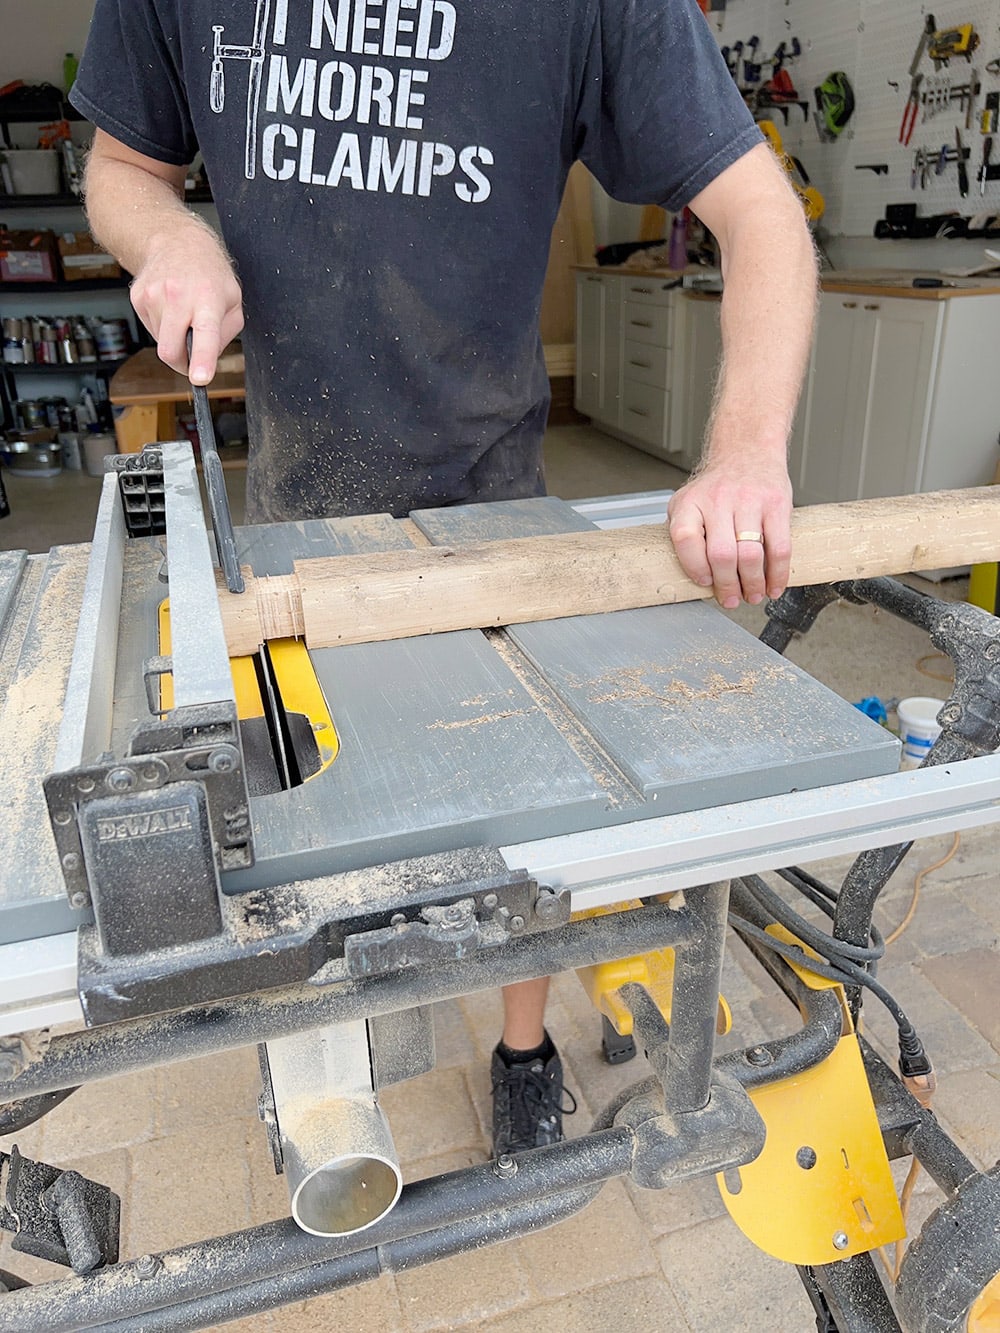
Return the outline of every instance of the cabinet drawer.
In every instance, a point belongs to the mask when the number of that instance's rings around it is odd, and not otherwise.
[[[666,427],[669,396],[664,389],[636,382],[626,377],[623,382],[621,426],[624,431],[651,444],[666,447]]]
[[[646,343],[626,340],[624,344],[624,355],[623,368],[624,376],[631,381],[663,389],[667,388],[667,372],[668,350],[664,347],[659,347]]]
[[[662,306],[645,305],[627,299],[623,305],[623,334],[625,339],[665,348],[670,346],[670,336],[671,312],[668,307]]]
[[[635,277],[621,282],[623,300],[627,301],[665,306],[670,302],[670,293],[674,288],[674,283],[660,279]]]

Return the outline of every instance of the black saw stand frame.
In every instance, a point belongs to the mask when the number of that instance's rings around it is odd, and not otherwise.
[[[406,1185],[396,1207],[370,1229],[344,1238],[316,1237],[287,1219],[118,1263],[118,1201],[104,1186],[13,1153],[0,1164],[0,1225],[17,1233],[13,1247],[63,1263],[74,1275],[32,1287],[0,1270],[0,1332],[82,1330],[155,1333],[211,1326],[534,1232],[585,1208],[611,1178],[628,1176],[644,1188],[668,1188],[676,1181],[739,1169],[760,1154],[766,1131],[747,1093],[812,1068],[828,1057],[845,1030],[844,997],[856,1022],[866,989],[885,1001],[875,974],[881,942],[871,923],[876,901],[910,846],[903,844],[860,854],[837,890],[793,868],[784,876],[831,917],[830,933],[818,931],[754,876],[684,891],[683,902],[648,899],[639,908],[571,920],[531,881],[503,884],[491,849],[408,862],[409,883],[425,880],[427,909],[406,942],[421,966],[395,967],[383,927],[394,918],[392,902],[367,919],[332,920],[317,908],[287,954],[290,970],[271,975],[266,1007],[238,975],[239,941],[224,939],[201,979],[223,997],[153,1013],[151,991],[137,1016],[53,1037],[47,1050],[21,1069],[0,1066],[0,1133],[13,1134],[43,1116],[83,1082],[361,1017],[372,1023],[451,997],[670,946],[677,954],[669,1024],[644,986],[626,984],[618,994],[633,1016],[635,1041],[646,1054],[650,1073],[607,1105],[584,1137]],[[1000,1172],[980,1172],[911,1092],[931,1070],[916,1030],[896,1004],[902,1078],[862,1038],[864,1065],[889,1158],[916,1157],[946,1196],[910,1248],[891,1293],[869,1252],[800,1271],[821,1331],[847,1333],[922,1333],[966,1329],[968,1311],[1000,1270]],[[888,578],[791,590],[770,606],[763,641],[780,652],[838,597],[873,605],[921,627],[954,664],[955,686],[940,715],[942,731],[925,765],[945,765],[990,753],[1000,745],[1000,621],[975,607],[939,601]],[[788,1035],[718,1057],[714,1049],[725,936],[730,924],[803,1017]],[[480,951],[455,949],[456,903],[467,924],[508,891],[556,924]],[[350,954],[353,973],[340,983],[310,987],[300,976],[301,967],[328,967]],[[802,961],[841,988],[810,988],[793,965]],[[817,952],[777,942],[768,930],[776,921]],[[256,904],[264,919],[282,905],[276,900]]]

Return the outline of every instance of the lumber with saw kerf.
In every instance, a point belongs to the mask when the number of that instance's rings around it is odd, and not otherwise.
[[[679,565],[665,523],[633,527],[526,537],[455,547],[426,547],[374,554],[312,558],[294,563],[294,574],[262,579],[245,569],[246,592],[238,596],[219,587],[223,623],[231,656],[252,654],[265,639],[303,636],[310,647],[334,646],[470,628],[480,628],[708,598],[714,594],[689,580]],[[1000,487],[987,487],[805,507],[793,512],[790,587],[1000,560]]]

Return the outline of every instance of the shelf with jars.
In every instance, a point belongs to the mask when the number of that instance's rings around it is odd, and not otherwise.
[[[103,403],[107,400],[107,380],[133,350],[132,332],[127,320],[82,315],[32,315],[8,316],[2,319],[1,385],[6,419],[14,429],[29,428],[22,406],[34,402],[33,391],[21,382],[22,378],[48,376],[78,379],[81,393],[87,382],[78,378],[92,376],[97,400]]]

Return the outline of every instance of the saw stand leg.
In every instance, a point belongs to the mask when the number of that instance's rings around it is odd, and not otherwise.
[[[782,653],[795,633],[807,632],[823,607],[840,598],[883,609],[926,631],[935,647],[949,656],[954,666],[954,686],[938,717],[943,731],[922,764],[923,768],[989,754],[1000,746],[1000,619],[968,604],[944,602],[887,577],[791,590],[769,606],[769,619],[760,639]],[[833,933],[836,938],[857,946],[868,941],[875,902],[913,843],[905,843],[861,853],[849,871],[839,893]],[[860,994],[855,986],[848,993],[855,1019],[860,1009]]]
[[[954,687],[938,716],[942,732],[922,764],[924,768],[989,754],[1000,746],[1000,620],[979,608],[933,598],[889,577],[791,589],[768,607],[768,621],[760,640],[782,653],[795,634],[807,633],[824,607],[841,598],[883,609],[926,631],[935,647],[949,656],[954,666]],[[816,1310],[819,1333],[853,1329],[856,1311],[867,1310],[865,1328],[896,1327],[895,1318],[871,1255],[859,1255],[835,1265],[800,1269],[800,1275]],[[912,846],[909,842],[862,852],[851,866],[838,893],[832,932],[835,938],[857,947],[868,943],[876,900]],[[947,1193],[951,1209],[961,1205],[962,1193],[988,1183],[990,1177],[980,1177],[950,1140],[947,1145],[959,1161],[961,1169],[940,1170],[940,1145],[935,1138],[930,1154],[922,1138],[911,1133],[899,1150],[916,1156]],[[854,1021],[860,1017],[862,989],[857,986],[845,988]],[[895,1087],[877,1098],[881,1109],[897,1091],[905,1097],[902,1086],[884,1069]],[[897,1290],[905,1300],[909,1294],[901,1286]]]

